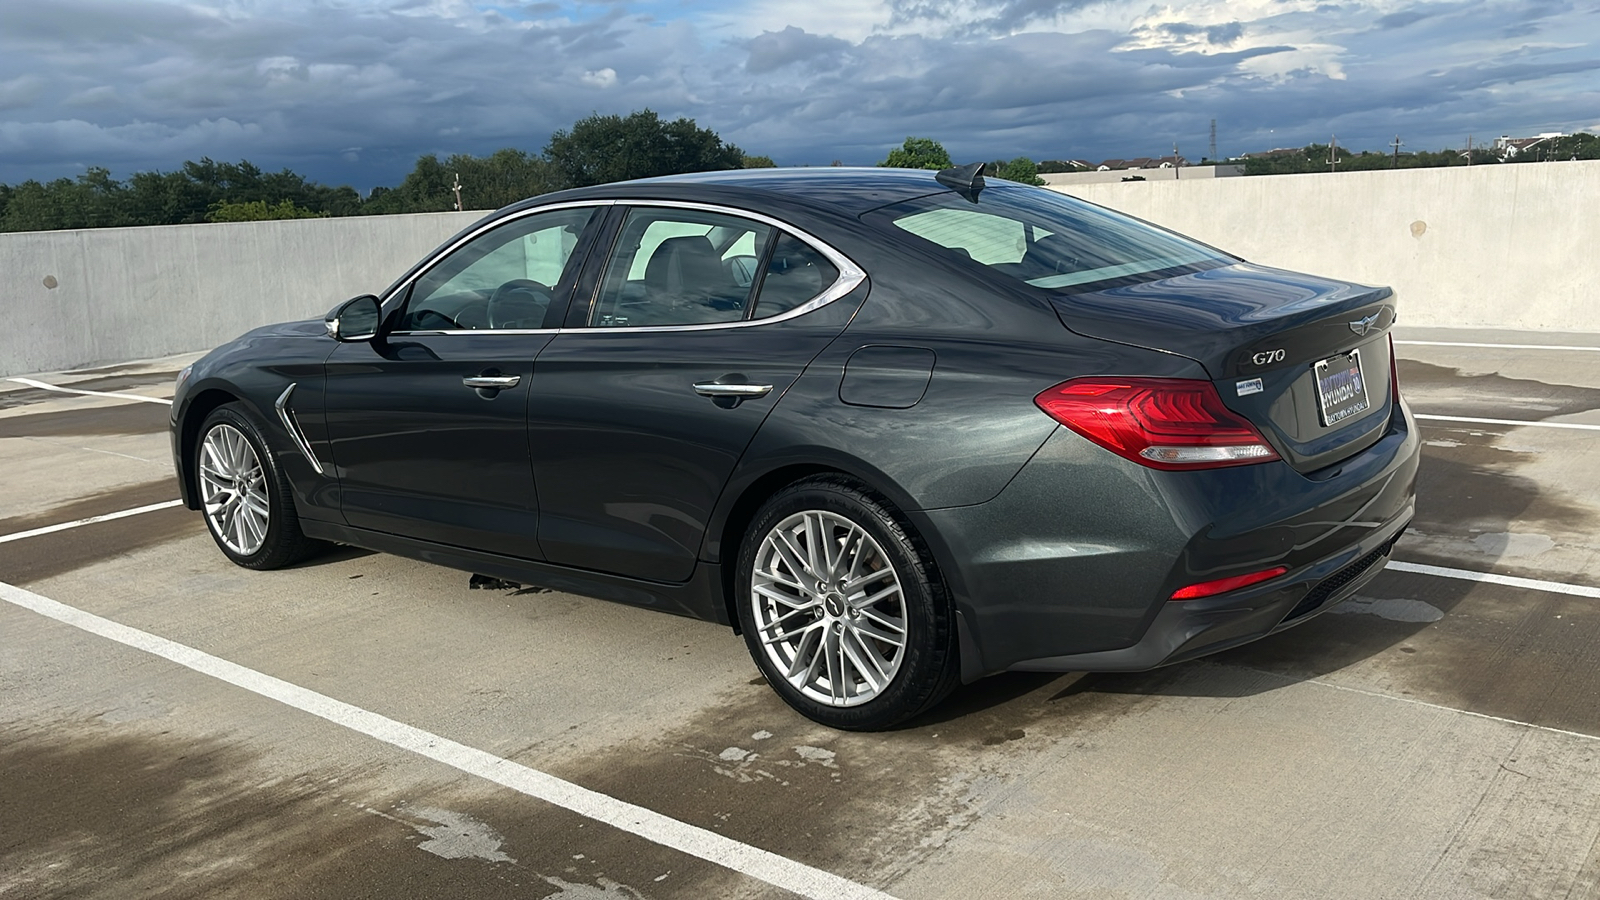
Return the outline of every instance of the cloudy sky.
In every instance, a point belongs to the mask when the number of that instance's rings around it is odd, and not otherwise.
[[[1205,156],[1213,118],[1222,155],[1338,138],[1341,145],[1380,150],[1398,133],[1409,149],[1436,149],[1511,134],[1600,128],[1600,5],[1590,0],[1193,0],[759,0],[568,2],[402,0],[0,0],[0,182],[72,176],[99,164],[118,174],[176,167],[188,158],[241,159],[363,189],[400,180],[420,154],[542,148],[551,133],[588,114],[652,108],[666,117],[689,116],[751,153],[770,155],[781,164],[874,163],[908,135],[935,136],[960,160],[1028,155],[1038,159],[1162,155],[1175,144],[1192,160]]]

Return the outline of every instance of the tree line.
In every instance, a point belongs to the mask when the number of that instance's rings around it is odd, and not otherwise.
[[[769,156],[752,156],[686,117],[666,122],[649,109],[623,116],[594,114],[554,133],[540,154],[508,148],[481,157],[468,154],[422,156],[398,186],[374,188],[364,196],[351,187],[319,184],[291,171],[266,172],[249,162],[188,161],[172,172],[140,172],[120,181],[104,168],[92,168],[78,177],[0,186],[0,232],[445,211],[458,208],[487,210],[559,189],[661,175],[775,165]],[[1454,150],[1394,154],[1338,149],[1334,166],[1329,145],[1316,145],[1226,161],[1244,164],[1248,175],[1461,165],[1600,158],[1600,136],[1582,133],[1542,141],[1504,160],[1488,147],[1475,148],[1470,155]],[[909,137],[877,165],[938,170],[954,164],[942,144],[929,137]],[[1075,170],[1071,164],[1051,159],[1038,164],[1024,156],[987,163],[986,175],[1027,184],[1044,184],[1040,172]]]
[[[1258,154],[1222,161],[1228,164],[1244,164],[1246,175],[1292,174],[1338,171],[1360,171],[1399,168],[1416,168],[1600,159],[1600,136],[1581,132],[1539,142],[1513,155],[1503,155],[1492,146],[1476,146],[1469,150],[1444,149],[1436,151],[1396,152],[1353,151],[1328,144],[1309,144],[1302,148]]]
[[[507,148],[482,157],[466,154],[422,156],[398,186],[373,188],[365,197],[350,186],[329,187],[287,170],[269,174],[250,162],[189,161],[173,172],[139,172],[124,180],[114,179],[108,169],[95,167],[77,177],[0,186],[0,231],[25,231],[442,211],[460,209],[494,209],[525,198],[565,188],[660,175],[774,165],[768,156],[751,156],[685,117],[666,122],[649,109],[623,116],[595,114],[553,134],[541,154]]]

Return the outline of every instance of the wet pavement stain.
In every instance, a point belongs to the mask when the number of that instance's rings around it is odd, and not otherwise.
[[[23,586],[92,565],[116,556],[186,538],[204,532],[205,528],[200,514],[180,506],[23,539],[0,545],[0,580]]]
[[[175,382],[177,371],[171,371],[82,380],[68,382],[57,379],[59,386],[80,390],[111,392],[125,392],[131,389]],[[74,395],[32,387],[26,387],[21,389],[0,391],[0,410],[11,409],[53,400],[58,401]]]
[[[1401,392],[1417,411],[1437,415],[1540,420],[1600,409],[1600,389],[1512,378],[1497,374],[1465,374],[1459,369],[1400,358],[1398,365]]]
[[[1385,693],[1418,699],[1448,707],[1587,734],[1600,735],[1600,606],[1585,598],[1390,571],[1368,585],[1361,596],[1282,633],[1200,660],[1199,665],[1231,666],[1271,673],[1294,681],[1321,678],[1358,665],[1366,672],[1360,681]]]
[[[165,405],[122,400],[112,405],[5,416],[0,418],[0,438],[51,437],[97,435],[127,435],[163,433],[169,429],[170,411]]]
[[[763,686],[742,686],[673,731],[562,765],[555,773],[588,787],[871,886],[888,885],[980,820],[984,803],[1053,746],[1080,747],[1092,743],[1094,733],[1116,719],[1142,710],[1152,699],[1128,694],[1063,689],[1081,675],[1002,674],[961,688],[944,703],[898,730],[876,733],[839,732],[805,720]]]
[[[140,507],[177,499],[180,493],[175,478],[163,478],[155,480],[128,485],[72,501],[35,514],[0,518],[0,536]]]
[[[401,798],[357,772],[305,771],[275,778],[258,755],[228,741],[74,723],[22,726],[0,727],[0,896],[37,898],[158,896],[178,900],[205,898],[517,898],[576,900],[666,900],[670,898],[790,896],[784,892],[747,883],[732,873],[526,798],[489,795],[473,786],[415,785]]]
[[[1564,498],[1540,482],[1516,473],[1518,462],[1511,455],[1482,446],[1467,446],[1446,450],[1424,446],[1417,484],[1417,514],[1412,527],[1427,533],[1453,533],[1469,536],[1485,532],[1509,532],[1512,522],[1541,522],[1559,530],[1586,531],[1596,524],[1593,510]]]

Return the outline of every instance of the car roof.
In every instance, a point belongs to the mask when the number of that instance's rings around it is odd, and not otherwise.
[[[798,167],[711,171],[634,180],[565,190],[524,201],[507,208],[504,212],[552,202],[592,199],[644,199],[719,202],[769,203],[810,207],[853,217],[882,206],[950,189],[935,181],[935,172],[928,170],[856,167]]]

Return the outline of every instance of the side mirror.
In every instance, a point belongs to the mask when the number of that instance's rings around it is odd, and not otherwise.
[[[341,303],[328,313],[324,320],[328,335],[341,342],[358,342],[370,340],[376,336],[381,316],[381,311],[378,299],[372,295],[361,295]]]

